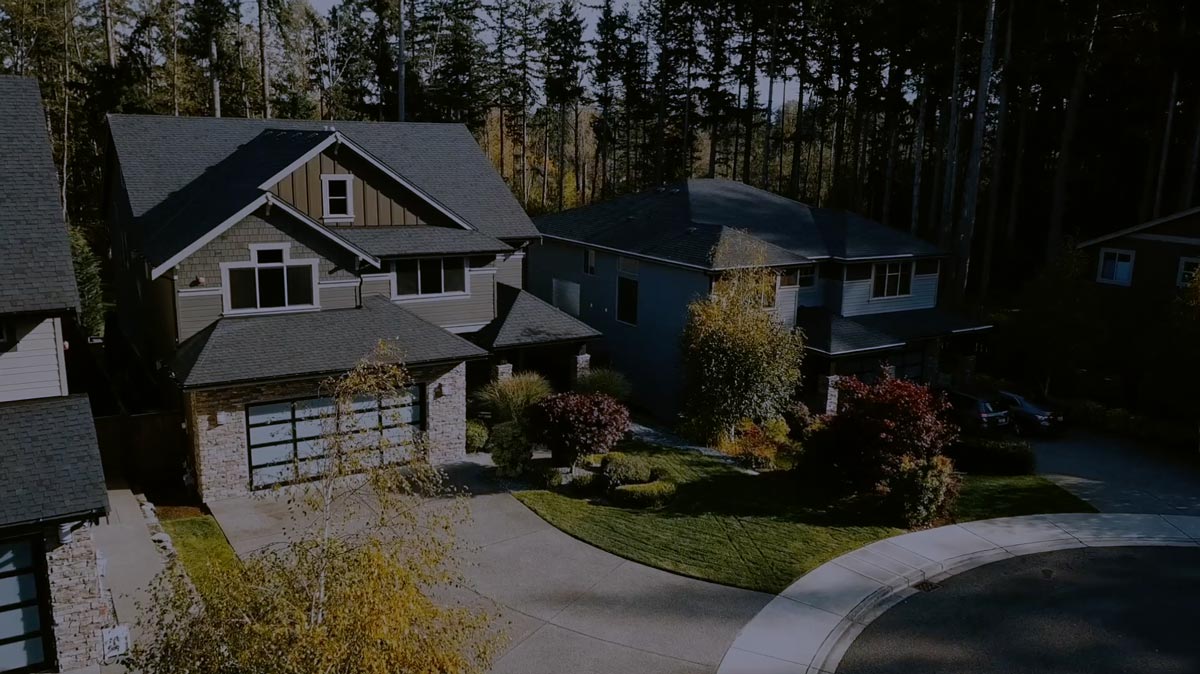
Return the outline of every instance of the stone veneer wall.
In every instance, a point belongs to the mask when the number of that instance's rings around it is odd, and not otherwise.
[[[245,407],[249,404],[318,395],[321,378],[300,381],[272,383],[185,392],[184,411],[188,425],[190,449],[198,490],[202,499],[208,501],[244,495],[250,492],[249,466]],[[454,367],[433,372],[413,371],[414,378],[426,383],[427,418],[426,426],[431,446],[431,460],[436,463],[451,462],[465,458],[466,372],[465,362]]]
[[[90,524],[83,523],[73,531],[71,543],[58,544],[58,529],[47,529],[45,534],[47,566],[58,663],[60,671],[69,671],[97,665],[103,660],[102,631],[115,622],[111,599],[102,584],[97,555],[93,542]]]

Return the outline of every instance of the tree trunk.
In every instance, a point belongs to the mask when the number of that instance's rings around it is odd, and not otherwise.
[[[115,69],[116,67],[116,51],[114,31],[111,9],[111,0],[103,0],[101,6],[105,36],[105,43],[109,67]]]
[[[789,196],[798,200],[803,196],[801,171],[802,159],[804,104],[804,79],[807,69],[807,52],[805,48],[804,20],[803,15],[805,7],[802,1],[800,8],[801,14],[799,26],[799,51],[798,60],[796,65],[798,98],[792,141],[793,152],[789,180]]]
[[[581,167],[580,140],[581,141],[579,121],[580,108],[578,98],[574,104],[573,113],[573,165],[575,176],[575,186],[576,200],[575,205],[582,205],[583,201],[583,174]]]
[[[1005,248],[1006,258],[1010,258],[1016,244],[1016,224],[1020,208],[1020,201],[1023,178],[1024,158],[1028,134],[1028,123],[1030,108],[1035,104],[1028,89],[1020,106],[1020,113],[1018,117],[1018,129],[1015,153],[1013,159],[1013,173],[1005,232]]]
[[[952,77],[944,174],[945,183],[943,188],[938,240],[942,249],[948,249],[953,236],[954,222],[953,214],[957,187],[959,127],[961,107],[960,94],[961,52],[963,25],[963,1],[957,2],[956,26]]]
[[[216,36],[214,35],[210,40],[210,72],[212,91],[213,117],[221,117],[221,100],[220,81],[218,67],[218,50]]]
[[[566,108],[565,103],[559,105],[559,131],[557,161],[557,208],[560,212],[564,207],[565,169],[566,163],[565,150],[565,141]]]
[[[498,142],[499,154],[499,171],[501,178],[507,182],[507,178],[505,169],[506,165],[505,128],[504,109],[501,105],[497,107],[498,127],[499,144]]]
[[[544,212],[546,207],[549,182],[548,176],[549,170],[549,154],[550,150],[549,127],[548,120],[543,123],[543,161],[542,174],[541,197],[541,207]]]
[[[1074,161],[1072,150],[1073,143],[1083,102],[1098,23],[1101,2],[1097,0],[1089,36],[1084,51],[1077,64],[1070,91],[1053,182],[1051,211],[1048,224],[1045,254],[1046,261],[1053,261],[1058,257],[1063,236],[1063,220],[1065,216],[1067,196],[1067,185],[1070,169]]]
[[[895,66],[894,56],[888,67],[888,85],[889,95],[886,103],[885,120],[885,135],[886,139],[884,180],[882,201],[880,211],[882,223],[888,224],[890,220],[891,198],[895,166],[899,121],[899,115],[896,102],[901,95],[899,69]]]
[[[775,77],[774,66],[774,51],[772,48],[771,69],[768,75],[768,95],[765,122],[763,146],[762,175],[762,185],[764,189],[770,189],[770,178],[769,173],[771,154],[771,136],[773,125],[773,113]]]
[[[989,293],[997,226],[997,221],[1003,174],[1010,84],[1009,75],[1012,50],[1013,16],[1015,12],[1016,0],[1009,4],[1007,20],[998,98],[997,123],[992,161],[992,170],[988,190],[988,204],[985,225],[983,259],[980,271],[979,294],[980,300],[985,299]]]
[[[779,137],[778,148],[777,177],[777,189],[782,192],[784,185],[784,159],[786,144],[785,140],[787,132],[787,91],[788,79],[785,68],[781,80],[782,84],[781,97],[781,108],[778,132]]]
[[[1175,110],[1177,103],[1179,79],[1179,68],[1177,64],[1173,70],[1166,111],[1164,127],[1158,166],[1152,213],[1152,217],[1156,219],[1162,215],[1162,208],[1171,140],[1174,122]]]
[[[174,0],[172,4],[172,15],[171,19],[172,31],[172,65],[171,69],[172,83],[172,90],[173,112],[174,116],[179,116],[179,80],[178,73],[179,67],[178,44],[178,23],[179,7],[178,0]]]
[[[758,46],[758,30],[751,19],[751,37],[749,49],[749,69],[747,77],[747,92],[745,118],[746,124],[744,131],[744,145],[743,180],[749,183],[752,179],[751,171],[755,109],[756,105],[756,91],[755,87],[757,79],[756,63]]]
[[[258,12],[258,29],[259,47],[261,90],[263,102],[263,116],[265,120],[271,118],[271,102],[270,69],[267,57],[266,35],[267,25],[266,0],[257,0]]]
[[[996,0],[989,0],[987,7],[974,115],[972,139],[964,183],[963,205],[958,229],[956,250],[957,258],[953,295],[960,305],[965,298],[969,279],[981,168],[983,144],[987,123],[987,108],[994,55],[994,36]]]
[[[1195,130],[1180,192],[1180,210],[1190,209],[1193,204],[1198,172],[1200,168],[1200,94],[1193,99],[1191,113],[1195,118]]]
[[[741,138],[740,128],[736,128],[739,122],[735,121],[735,127],[733,135],[733,143],[731,167],[731,177],[733,181],[738,181],[739,155],[739,150]],[[735,102],[735,107],[740,107],[742,98],[742,89],[743,83],[739,81],[738,84]]]
[[[924,155],[925,135],[927,123],[928,99],[928,73],[922,75],[921,88],[917,103],[918,111],[916,126],[916,135],[913,162],[914,166],[914,173],[912,187],[912,196],[910,226],[909,231],[914,236],[918,234],[920,218],[920,205],[922,173],[924,161]]]

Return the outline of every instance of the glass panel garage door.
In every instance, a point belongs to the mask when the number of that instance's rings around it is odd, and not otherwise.
[[[39,562],[42,554],[39,546],[32,539],[0,541],[0,672],[39,670],[46,664],[49,656],[48,640],[50,625],[43,623],[44,608],[39,589]]]
[[[346,450],[388,448],[374,455],[371,461],[392,462],[406,460],[415,432],[422,427],[424,391],[422,386],[412,386],[402,395],[392,399],[360,398],[337,420],[335,402],[332,398],[317,397],[247,406],[249,457],[252,487],[259,488],[301,480],[324,471],[329,437],[337,434]]]

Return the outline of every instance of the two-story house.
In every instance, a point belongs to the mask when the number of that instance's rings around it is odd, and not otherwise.
[[[1088,254],[1088,276],[1104,287],[1111,288],[1113,296],[1130,298],[1139,304],[1148,303],[1159,306],[1177,296],[1179,289],[1185,287],[1200,268],[1200,208],[1193,208],[1081,242],[1077,248]]]
[[[525,359],[572,368],[581,343],[596,336],[595,331],[522,290],[524,250],[539,234],[465,128],[460,125],[236,119],[111,115],[108,204],[118,281],[120,326],[133,348],[179,390],[190,445],[187,452],[201,496],[207,501],[301,479],[323,458],[323,415],[332,405],[318,390],[320,382],[353,366],[382,340],[395,344],[416,381],[399,414],[380,415],[380,401],[364,402],[349,428],[368,428],[393,442],[405,442],[418,430],[426,432],[434,461],[451,462],[464,456],[468,363],[477,371]]]
[[[875,376],[883,363],[895,368],[897,376],[931,381],[939,369],[939,354],[947,338],[986,329],[991,326],[937,308],[942,252],[924,241],[855,214],[809,206],[741,183],[716,179],[693,179],[536,219],[543,241],[529,248],[530,290],[604,333],[599,350],[633,380],[637,403],[665,419],[679,411],[682,368],[680,343],[691,301],[706,295],[723,272],[739,267],[766,266],[779,272],[772,310],[783,324],[805,330],[808,396],[823,408],[831,375]]]
[[[88,396],[69,392],[66,363],[67,338],[79,309],[72,260],[38,85],[33,79],[0,76],[0,101],[4,101],[4,113],[0,118],[0,259],[0,381],[0,672],[67,671],[98,665],[102,658],[102,630],[113,622],[112,607],[103,588],[91,526],[107,513],[107,493]]]

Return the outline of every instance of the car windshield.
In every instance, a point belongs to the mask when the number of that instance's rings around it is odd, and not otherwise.
[[[990,400],[982,399],[979,401],[981,412],[987,414],[999,412],[1003,409],[999,400]]]

